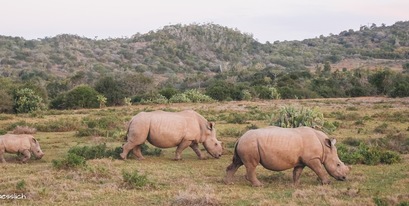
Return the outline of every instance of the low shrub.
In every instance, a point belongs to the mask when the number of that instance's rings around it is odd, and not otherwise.
[[[132,172],[128,172],[123,170],[122,172],[123,182],[125,187],[129,189],[139,189],[147,185],[149,182],[146,174],[142,175],[143,174],[139,174],[139,171],[135,170]]]
[[[218,135],[225,137],[237,137],[237,138],[244,134],[244,131],[241,130],[237,128],[233,127],[229,127],[227,128],[226,128],[222,130],[220,130]]]
[[[374,132],[382,134],[386,134],[388,130],[388,124],[384,123],[378,126],[374,129]]]
[[[60,160],[52,160],[52,164],[54,168],[59,169],[68,169],[84,167],[86,166],[86,160],[84,157],[77,155],[73,153],[68,153],[66,157],[64,159]]]
[[[227,120],[226,118],[227,123],[238,124],[243,124],[247,123],[246,114],[236,113],[230,113],[227,118]]]
[[[17,127],[13,130],[13,134],[35,134],[37,130],[37,129],[32,127],[26,126],[15,126]]]
[[[164,104],[168,103],[168,99],[164,96],[160,94],[153,94],[155,95],[148,96],[141,99],[140,102],[142,104],[152,104],[150,103],[157,104]]]
[[[358,147],[354,147],[348,146],[344,144],[340,144],[337,146],[339,158],[347,164],[365,164],[370,165],[385,164],[389,164],[398,163],[402,160],[399,153],[392,151],[383,149],[379,147],[375,146],[369,146],[365,143],[361,142]]]
[[[60,119],[46,121],[46,122],[39,123],[35,123],[34,126],[35,127],[36,127],[38,131],[43,132],[61,132],[74,131],[80,128],[81,127],[81,123],[78,118],[58,118]]]
[[[26,184],[25,180],[21,180],[17,182],[16,186],[16,190],[20,192],[25,191],[26,191]]]
[[[181,93],[177,94],[176,94],[172,96],[169,100],[170,103],[188,103],[192,101],[185,95],[187,94]]]
[[[106,157],[106,155],[107,147],[105,143],[94,146],[82,146],[84,147],[75,146],[69,149],[68,152],[70,154],[74,154],[82,157],[87,160],[90,159],[98,159]]]
[[[69,149],[68,152],[70,154],[74,154],[78,156],[80,156],[87,160],[91,159],[110,158],[117,159],[121,159],[120,157],[120,153],[122,153],[122,147],[108,148],[105,143],[103,143],[98,145],[92,146],[75,146]],[[158,156],[161,154],[162,150],[158,148],[150,148],[148,145],[144,144],[141,147],[141,151],[143,155],[152,156]],[[131,152],[127,155],[129,156],[132,152]]]
[[[183,94],[185,94],[187,98],[191,100],[192,102],[199,103],[210,102],[214,102],[214,99],[213,99],[209,96],[201,93],[199,90],[195,89],[191,89],[184,92]]]

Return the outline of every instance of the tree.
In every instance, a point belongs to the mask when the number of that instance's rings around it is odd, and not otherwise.
[[[408,97],[409,95],[409,76],[405,75],[407,76],[397,76],[394,80],[391,86],[392,86],[391,90],[388,93],[388,95],[395,98],[396,97]]]
[[[73,89],[69,91],[64,95],[63,100],[66,109],[70,109],[89,108],[98,108],[99,106],[98,97],[99,93],[93,88],[88,85],[80,85],[78,86],[77,86]]]
[[[107,98],[107,106],[119,105],[123,105],[124,103],[123,99],[126,97],[125,91],[124,87],[120,81],[116,80],[112,77],[104,77],[96,82],[95,89],[97,91],[101,94]]]
[[[16,91],[14,97],[14,109],[16,113],[27,113],[36,111],[40,110],[44,108],[43,99],[32,90],[33,89],[28,88],[24,88]]]
[[[8,113],[13,111],[13,101],[12,97],[8,92],[4,90],[0,90],[0,100],[1,98],[0,105],[0,113],[5,112],[7,112]]]

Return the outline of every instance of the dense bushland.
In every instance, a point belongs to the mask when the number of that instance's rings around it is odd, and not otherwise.
[[[0,99],[0,112],[15,113],[23,113],[49,109],[68,109],[91,108],[139,103],[165,103],[267,99],[285,99],[375,96],[404,97],[409,96],[409,68],[407,60],[409,53],[409,37],[407,32],[409,22],[398,22],[391,26],[381,25],[362,26],[358,31],[348,30],[338,34],[299,41],[269,42],[263,44],[254,39],[251,34],[244,34],[237,30],[213,24],[172,25],[146,34],[136,34],[129,38],[96,40],[65,34],[50,38],[35,40],[0,36]],[[334,67],[340,61],[361,61],[360,66]]]

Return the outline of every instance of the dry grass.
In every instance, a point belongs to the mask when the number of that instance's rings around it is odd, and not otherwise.
[[[38,129],[26,126],[16,126],[16,127],[13,131],[12,133],[15,134],[36,134],[37,130]]]
[[[409,135],[407,122],[389,121],[384,114],[392,114],[398,111],[404,114],[409,114],[409,99],[363,98],[350,99],[284,100],[253,102],[232,102],[201,104],[141,105],[123,108],[105,108],[101,110],[84,110],[67,113],[51,114],[43,113],[41,118],[26,116],[13,116],[13,118],[1,118],[0,125],[4,128],[13,123],[25,120],[30,123],[47,122],[56,119],[62,119],[67,115],[80,119],[84,117],[116,113],[130,117],[143,110],[167,109],[172,110],[195,109],[208,118],[214,118],[218,131],[218,138],[224,142],[226,151],[221,159],[198,160],[193,151],[189,148],[182,153],[183,161],[173,161],[175,148],[164,149],[160,157],[147,156],[142,162],[131,158],[126,161],[109,159],[87,160],[88,167],[68,170],[55,170],[50,162],[54,159],[62,159],[70,147],[77,145],[94,145],[104,142],[110,147],[116,147],[122,144],[121,140],[102,137],[75,137],[75,131],[55,132],[37,132],[36,137],[40,142],[45,155],[41,160],[31,160],[26,164],[20,164],[17,160],[4,164],[0,164],[0,194],[24,193],[28,198],[24,200],[0,200],[0,205],[133,205],[338,205],[374,205],[378,202],[394,205],[404,202],[409,202],[409,172],[407,168],[409,161],[409,155],[403,155],[403,162],[398,164],[370,166],[364,165],[354,165],[348,181],[344,182],[332,181],[331,185],[321,186],[317,180],[317,176],[310,170],[306,168],[301,177],[301,183],[297,188],[292,185],[292,171],[274,172],[258,167],[256,173],[265,186],[254,189],[244,177],[245,170],[242,166],[235,175],[233,185],[225,185],[222,181],[227,166],[231,161],[233,148],[225,146],[235,143],[239,132],[251,124],[261,127],[268,125],[268,120],[252,120],[247,124],[230,124],[220,119],[220,115],[234,113],[247,113],[255,108],[268,115],[285,105],[317,107],[325,114],[339,112],[345,115],[356,112],[355,118],[369,117],[362,126],[354,123],[359,120],[353,118],[341,120],[331,116],[325,118],[330,121],[339,121],[342,126],[331,135],[340,141],[349,137],[366,139],[382,137],[385,135],[372,132],[376,127],[385,122],[394,127],[393,132],[399,131],[404,137]],[[123,187],[122,171],[136,171],[146,175],[150,183],[141,188],[131,189]],[[6,160],[14,160],[16,155],[7,155]]]

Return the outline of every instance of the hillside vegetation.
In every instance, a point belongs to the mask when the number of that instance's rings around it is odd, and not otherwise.
[[[237,30],[213,24],[170,25],[144,34],[136,34],[128,38],[104,39],[92,39],[66,34],[29,41],[19,37],[0,36],[0,81],[5,87],[0,88],[0,95],[4,100],[16,99],[17,89],[29,88],[42,98],[46,107],[53,101],[58,101],[51,108],[67,108],[64,98],[69,91],[80,85],[90,87],[107,99],[107,105],[124,105],[123,99],[128,98],[133,102],[138,102],[142,99],[157,99],[159,94],[169,100],[173,95],[191,89],[196,89],[217,100],[267,99],[278,98],[346,97],[378,95],[387,95],[392,97],[409,95],[408,75],[409,67],[409,22],[398,22],[390,26],[380,25],[362,26],[358,31],[350,30],[341,32],[337,35],[322,36],[301,41],[291,41],[259,43],[251,34],[243,33]],[[11,103],[1,103],[0,110],[5,111],[17,110]],[[108,95],[105,89],[117,93],[116,98]]]

